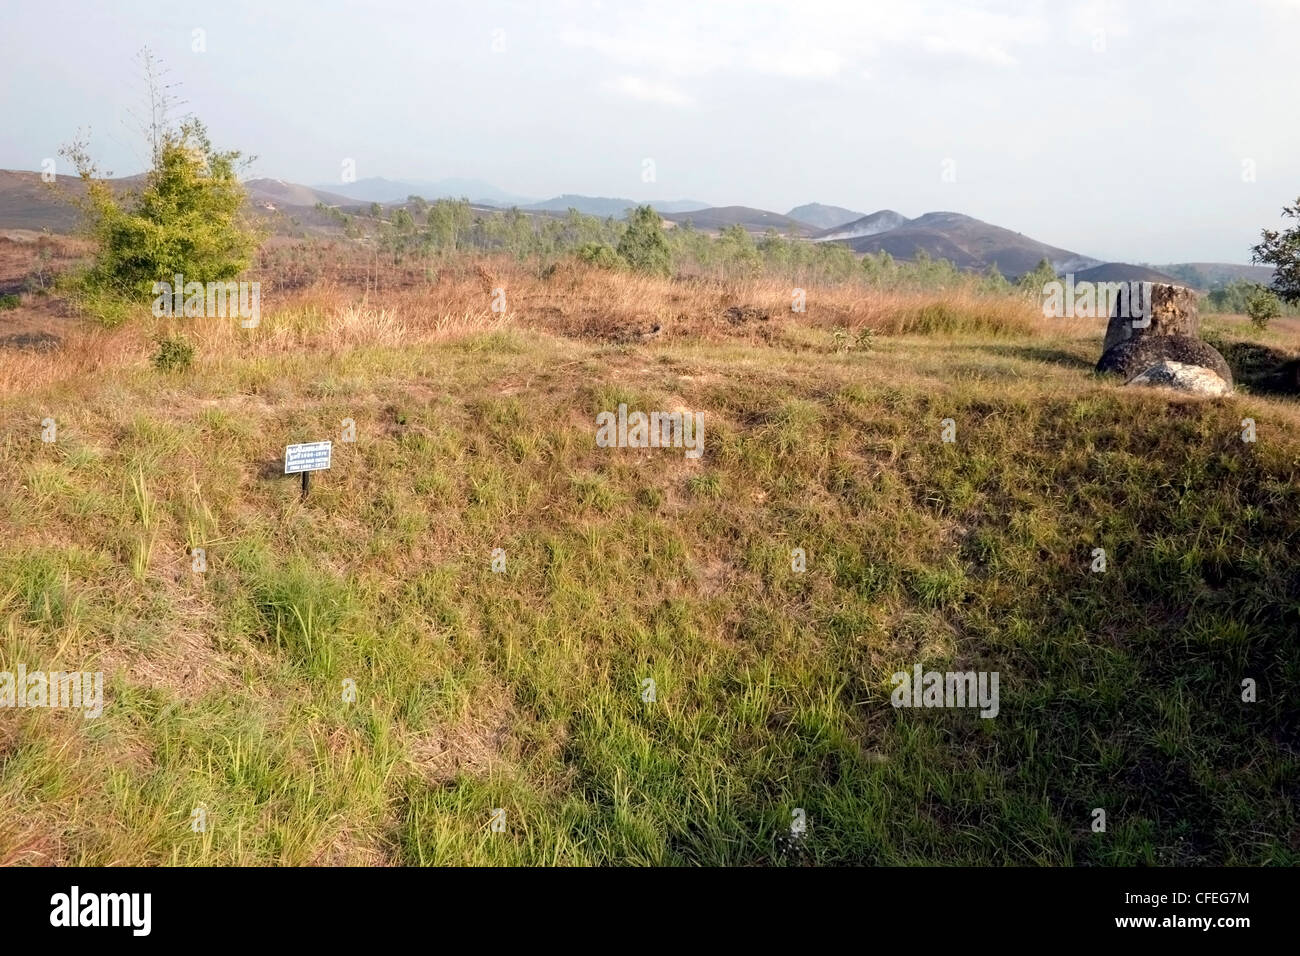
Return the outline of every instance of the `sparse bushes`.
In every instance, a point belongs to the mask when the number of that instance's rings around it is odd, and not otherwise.
[[[0,296],[0,311],[12,310],[18,308],[20,301],[19,296],[14,294],[5,294]]]
[[[718,251],[723,259],[727,263],[732,274],[744,277],[756,276],[761,271],[762,263],[758,248],[750,235],[743,226],[736,224],[723,229],[717,241]],[[768,241],[769,250],[775,248],[769,236]]]
[[[1272,291],[1258,283],[1243,279],[1237,279],[1210,290],[1201,303],[1201,311],[1212,314],[1225,314],[1246,315],[1252,318],[1251,305],[1252,299],[1256,300],[1255,308],[1268,311],[1269,300],[1276,307],[1277,313],[1264,319],[1264,328],[1270,319],[1285,315],[1300,315],[1300,303],[1288,304],[1279,299]],[[1261,291],[1271,298],[1267,299],[1260,295]]]
[[[1258,284],[1245,280],[1238,279],[1212,289],[1205,298],[1202,306],[1205,312],[1232,314],[1245,314],[1247,301]]]

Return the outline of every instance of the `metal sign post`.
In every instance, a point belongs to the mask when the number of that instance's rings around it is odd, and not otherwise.
[[[332,441],[321,441],[286,446],[285,455],[285,474],[301,473],[302,477],[302,499],[306,501],[310,486],[310,476],[313,471],[327,470],[331,467],[332,455]]]

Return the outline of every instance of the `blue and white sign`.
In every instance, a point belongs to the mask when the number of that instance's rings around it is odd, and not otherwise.
[[[291,474],[329,469],[331,465],[332,449],[332,442],[328,440],[287,446],[285,454],[285,474]]]

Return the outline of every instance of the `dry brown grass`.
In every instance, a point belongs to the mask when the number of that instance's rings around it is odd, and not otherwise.
[[[1011,296],[982,296],[969,291],[890,292],[854,283],[807,289],[806,311],[792,312],[793,289],[772,277],[746,280],[668,279],[600,270],[564,262],[545,276],[507,259],[482,259],[434,269],[365,266],[365,272],[318,276],[300,284],[253,273],[263,284],[261,326],[246,331],[233,319],[156,319],[143,304],[133,319],[114,331],[58,316],[60,303],[36,304],[21,316],[26,328],[45,326],[61,338],[61,347],[47,352],[0,348],[0,396],[32,390],[147,361],[158,335],[182,333],[197,345],[201,361],[281,355],[292,352],[336,351],[369,345],[390,346],[439,341],[506,326],[615,343],[667,340],[735,341],[801,347],[809,338],[839,330],[854,338],[865,329],[883,335],[928,334],[1020,337],[1078,332],[1059,320],[1043,320],[1029,300]],[[495,289],[505,290],[506,312],[492,311]]]

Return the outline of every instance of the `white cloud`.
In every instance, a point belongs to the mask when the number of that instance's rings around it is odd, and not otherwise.
[[[992,43],[973,37],[958,38],[929,35],[922,38],[922,47],[928,53],[940,56],[957,55],[961,57],[1001,67],[1017,66],[1018,60],[1004,49]]]
[[[625,75],[606,85],[609,89],[638,100],[676,107],[691,107],[696,102],[690,95],[666,83],[656,82],[635,76]]]
[[[1052,33],[1043,11],[1005,13],[947,1],[910,3],[876,0],[804,0],[798,5],[757,2],[737,5],[659,0],[655,5],[638,8],[620,6],[617,13],[592,19],[581,28],[570,26],[558,32],[562,44],[596,53],[622,67],[655,77],[696,77],[728,72],[822,81],[840,77],[852,81],[886,54],[916,54],[999,68],[1017,67],[1019,48],[1046,46]],[[1093,0],[1088,6],[1104,6],[1107,0]]]

